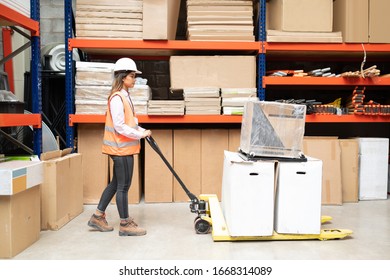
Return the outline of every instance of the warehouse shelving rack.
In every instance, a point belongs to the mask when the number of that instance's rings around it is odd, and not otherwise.
[[[40,28],[39,24],[40,20],[40,0],[31,0],[30,3],[31,16],[30,18],[13,10],[2,4],[0,4],[0,19],[2,25],[19,26],[24,28],[31,32],[31,70],[32,104],[32,114],[0,114],[0,127],[17,126],[27,126],[31,125],[33,128],[33,150],[35,155],[40,155],[42,150],[42,131],[41,124],[42,126],[41,115],[42,108],[41,91],[41,73],[40,50]]]
[[[308,55],[312,54],[323,56],[327,54],[338,55],[355,54],[363,52],[361,44],[347,43],[266,43],[266,0],[259,0],[259,14],[257,26],[256,42],[251,42],[171,41],[113,40],[101,40],[72,38],[72,0],[65,0],[65,39],[68,46],[66,61],[67,140],[68,147],[72,147],[74,134],[73,126],[78,123],[104,123],[104,117],[100,115],[74,115],[73,89],[74,69],[72,58],[72,48],[78,48],[90,54],[107,55],[134,55],[138,54],[145,55],[153,55],[157,50],[158,55],[164,55],[192,53],[200,53],[204,51],[215,51],[221,53],[227,51],[240,54],[249,53],[257,56],[257,78],[258,96],[260,100],[265,100],[266,88],[288,85],[288,86],[353,86],[357,85],[378,86],[390,86],[390,78],[359,79],[329,78],[279,78],[266,76],[266,57],[280,55],[284,56],[293,54]],[[240,116],[226,116],[219,116],[139,116],[140,123],[183,123],[234,123],[238,124],[242,122]],[[390,117],[377,116],[344,115],[340,116],[332,115],[307,115],[306,122],[311,123],[357,123],[380,122],[390,122]],[[367,53],[383,55],[390,53],[390,44],[365,44],[365,49]]]

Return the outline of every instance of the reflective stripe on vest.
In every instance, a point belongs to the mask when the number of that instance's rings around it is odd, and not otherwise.
[[[129,138],[118,133],[114,128],[110,110],[109,103],[113,97],[117,95],[121,97],[124,108],[125,123],[129,126],[133,128],[137,129],[138,126],[135,122],[134,117],[134,113],[126,97],[120,92],[115,92],[111,97],[108,103],[108,110],[107,110],[105,126],[103,141],[102,152],[106,154],[113,155],[120,155],[118,156],[130,155],[139,153],[140,149],[140,142],[139,139]]]

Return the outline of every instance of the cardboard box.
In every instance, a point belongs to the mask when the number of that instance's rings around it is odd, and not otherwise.
[[[359,168],[359,145],[357,139],[341,139],[339,140],[341,151],[341,169],[342,191],[342,202],[358,202],[358,194],[359,186],[358,182]]]
[[[145,202],[173,202],[173,180],[175,180],[171,172],[157,153],[151,148],[149,144],[145,142],[144,181]],[[164,156],[173,167],[173,135],[172,130],[166,130],[154,129],[152,137],[154,138]]]
[[[277,182],[277,186],[275,202],[275,231],[279,233],[290,234],[319,234],[321,230],[321,203],[322,181],[322,161],[314,158],[308,158],[308,162],[278,162]]]
[[[204,87],[235,88],[256,88],[256,56],[237,56],[170,56],[170,80],[172,88]]]
[[[177,25],[179,16],[180,4],[180,0],[143,0],[143,40],[175,40],[176,38]]]
[[[333,2],[333,11],[334,15],[333,20],[333,26],[335,31],[342,31],[343,40],[344,42],[353,43],[368,43],[369,25],[369,12],[368,14],[369,6],[369,0],[338,0]]]
[[[369,3],[369,43],[390,43],[390,34],[388,30],[388,26],[390,26],[390,19],[388,11],[390,10],[390,1],[386,0],[370,0]]]
[[[201,189],[201,129],[176,129],[173,133],[173,144],[174,148],[173,159],[175,171],[184,183],[188,190],[196,196],[199,196]],[[173,198],[175,202],[186,202],[190,199],[175,178],[174,183],[174,187]]]
[[[82,162],[83,178],[83,204],[97,204],[104,189],[107,186],[109,178],[109,157],[101,152],[104,129],[104,124],[79,124],[78,127],[77,152],[82,154],[83,158]]]
[[[271,161],[244,161],[238,153],[225,151],[223,171],[222,192],[221,204],[228,230],[230,236],[272,236],[274,228],[274,202],[275,162]]]
[[[374,200],[387,199],[388,171],[389,140],[388,138],[357,138],[359,142],[359,200]]]
[[[386,0],[338,0],[333,2],[334,8],[334,31],[342,31],[344,42],[353,43],[390,43],[390,35],[387,29],[390,23],[390,19],[387,12],[390,8],[390,2]]]
[[[12,195],[0,195],[0,220],[2,225],[0,227],[0,258],[12,258],[27,248],[39,239],[40,235],[40,187],[38,185]]]
[[[240,141],[241,133],[241,129],[230,129],[228,130],[229,138],[229,146],[228,150],[232,152],[238,152],[240,148]]]
[[[141,177],[140,166],[139,155],[134,155],[133,175],[130,187],[128,194],[128,203],[131,204],[136,204],[140,203],[141,198],[142,194],[142,182]],[[113,174],[113,161],[110,157],[109,160],[109,175],[111,181]],[[114,196],[112,200],[112,204],[116,204],[116,197]]]
[[[322,205],[342,205],[342,195],[341,172],[341,151],[338,137],[304,137],[303,144],[303,151],[306,156],[313,157],[322,160],[323,164],[322,187]]]
[[[13,160],[0,163],[0,195],[13,195],[26,190],[42,183],[43,181],[43,166],[42,162],[38,161]]]
[[[58,230],[78,215],[83,212],[83,204],[82,159],[82,155],[78,153],[71,154],[71,149],[67,149],[62,151],[58,150],[41,154],[41,158],[44,168],[44,180],[41,189],[41,230]]]
[[[302,144],[305,126],[306,105],[289,104],[276,102],[256,101],[257,102],[247,102],[245,106],[242,121],[240,144],[240,149],[245,153],[249,155],[254,155],[260,157],[275,157],[300,158],[302,150]]]
[[[271,0],[269,3],[269,29],[285,31],[312,32],[331,32],[333,25],[333,0]]]
[[[201,194],[216,194],[219,199],[221,198],[222,181],[223,171],[224,155],[224,151],[228,149],[228,129],[202,129],[201,138]]]

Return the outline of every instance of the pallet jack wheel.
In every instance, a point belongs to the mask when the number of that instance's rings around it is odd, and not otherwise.
[[[209,222],[200,218],[201,217],[197,217],[194,222],[195,232],[198,234],[207,234],[210,230],[211,226]]]

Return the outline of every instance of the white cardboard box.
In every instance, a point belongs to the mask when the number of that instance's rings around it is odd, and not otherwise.
[[[42,162],[38,161],[33,161],[13,160],[1,163],[0,164],[0,195],[12,195],[35,186],[40,185],[43,181],[43,166]]]
[[[274,204],[275,161],[245,161],[240,157],[238,153],[225,151],[222,186],[222,194],[221,203],[228,230],[230,236],[270,236],[273,234]]]
[[[308,157],[308,162],[278,162],[277,186],[275,204],[275,230],[277,233],[292,234],[319,234],[321,229],[321,207],[322,173],[322,161],[318,159]]]
[[[359,200],[366,200],[387,199],[388,171],[389,138],[358,138],[359,144]]]

